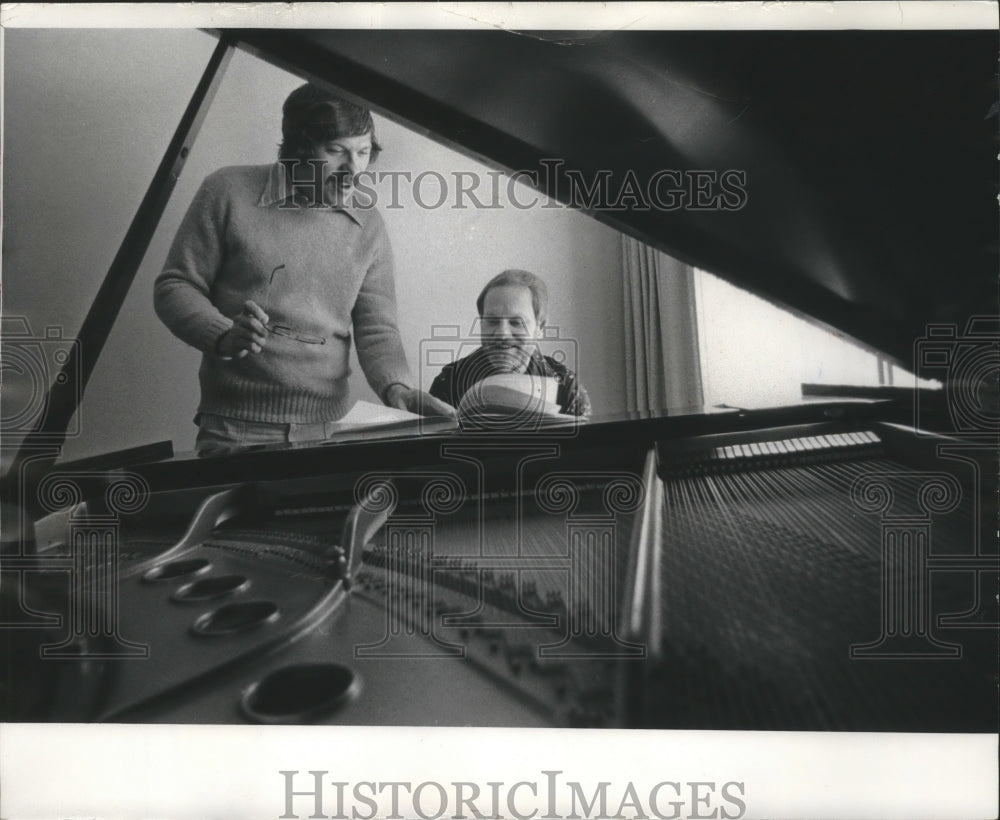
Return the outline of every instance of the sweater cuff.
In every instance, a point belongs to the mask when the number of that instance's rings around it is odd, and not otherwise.
[[[234,325],[233,321],[221,315],[210,318],[199,330],[195,339],[196,345],[204,354],[219,355],[217,347],[223,335],[229,331]]]

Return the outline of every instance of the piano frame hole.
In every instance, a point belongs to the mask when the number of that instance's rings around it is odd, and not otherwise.
[[[186,583],[175,591],[170,598],[177,603],[197,603],[220,598],[246,591],[251,583],[249,579],[242,575],[232,574],[230,575],[210,576]]]
[[[272,623],[280,617],[280,609],[275,602],[264,600],[255,600],[243,602],[226,604],[198,617],[192,625],[191,629],[197,636],[210,638],[241,633]]]
[[[241,711],[252,722],[270,724],[300,724],[311,723],[332,712],[360,693],[361,677],[349,667],[335,663],[303,663],[286,666],[271,672],[245,689],[240,700]]]
[[[192,575],[197,575],[208,571],[212,565],[208,559],[202,558],[191,558],[171,561],[156,565],[143,574],[142,580],[147,583],[157,583],[174,580]]]

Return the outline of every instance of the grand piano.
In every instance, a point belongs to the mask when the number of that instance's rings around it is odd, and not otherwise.
[[[224,29],[207,67],[70,353],[30,428],[7,435],[2,576],[0,718],[9,721],[439,725],[887,731],[995,732],[998,726],[996,477],[998,344],[995,32],[367,31]],[[647,244],[807,316],[922,377],[939,380],[941,389],[814,389],[797,404],[779,407],[649,408],[557,424],[457,424],[433,419],[340,432],[327,441],[199,455],[159,444],[72,461],[58,459],[60,445],[233,50],[335,88],[495,167],[537,172],[541,192]],[[695,207],[606,207],[574,200],[574,181],[607,170],[610,189],[675,168],[739,168],[752,183],[736,212]],[[692,89],[722,107],[709,118],[693,102]],[[681,146],[664,122],[686,116]]]

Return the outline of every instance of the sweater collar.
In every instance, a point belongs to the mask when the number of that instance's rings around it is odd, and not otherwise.
[[[280,207],[307,206],[308,202],[302,193],[292,190],[281,162],[276,162],[269,166],[266,180],[257,203],[259,207]],[[360,196],[356,190],[351,200],[347,205],[327,206],[317,209],[332,212],[341,212],[350,218],[362,228],[366,224],[372,206],[361,201],[355,201]]]

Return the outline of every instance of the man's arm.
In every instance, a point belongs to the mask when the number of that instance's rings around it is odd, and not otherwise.
[[[582,417],[589,417],[591,413],[591,405],[588,393],[580,383],[575,373],[567,368],[563,368],[559,395],[560,413]]]
[[[163,272],[157,277],[154,288],[154,305],[157,315],[174,334],[188,344],[206,353],[216,353],[223,337],[233,326],[233,321],[222,314],[211,300],[211,289],[223,259],[223,225],[225,206],[216,190],[218,177],[212,175],[202,183],[182,221],[167,257]]]
[[[574,374],[572,388],[570,392],[570,400],[567,409],[567,413],[581,417],[589,417],[592,412],[591,404],[588,393],[579,383]]]
[[[393,384],[387,389],[384,401],[387,405],[425,416],[444,416],[453,418],[457,415],[454,407],[429,393],[397,384]]]

